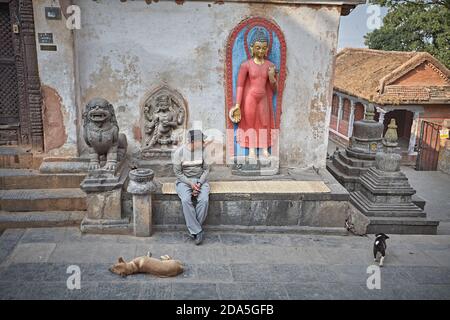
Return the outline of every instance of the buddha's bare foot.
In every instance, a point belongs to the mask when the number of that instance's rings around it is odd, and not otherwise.
[[[248,157],[251,158],[256,158],[256,154],[255,150],[251,149],[249,152],[249,153]]]

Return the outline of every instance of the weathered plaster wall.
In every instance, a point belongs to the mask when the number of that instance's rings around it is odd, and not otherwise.
[[[58,5],[57,2],[50,0],[33,0],[34,18],[35,22],[38,64],[39,66],[39,74],[43,90],[42,94],[43,98],[43,109],[45,151],[50,155],[59,156],[77,156],[77,109],[75,87],[73,38],[72,31],[66,28],[66,19],[63,15],[61,20],[47,20],[45,17],[45,7]],[[57,47],[57,51],[42,51],[38,42],[38,33],[53,33],[54,43]]]
[[[162,83],[166,83],[181,93],[187,101],[189,110],[189,127],[196,121],[201,121],[204,129],[215,128],[224,132],[226,120],[225,107],[224,71],[225,48],[228,35],[239,22],[249,16],[260,16],[273,19],[285,33],[287,44],[287,65],[288,71],[283,102],[283,114],[281,120],[281,165],[299,167],[315,166],[325,167],[331,95],[331,83],[333,59],[336,49],[340,11],[338,7],[302,6],[286,6],[228,3],[220,5],[203,2],[187,2],[180,6],[172,2],[162,2],[146,5],[144,1],[134,1],[123,3],[119,1],[85,1],[79,0],[74,2],[81,7],[83,29],[75,31],[76,53],[78,61],[82,105],[95,96],[107,98],[115,107],[120,128],[128,137],[132,153],[139,149],[139,129],[140,106],[146,93]]]

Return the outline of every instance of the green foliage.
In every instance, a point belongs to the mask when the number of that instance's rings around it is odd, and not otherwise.
[[[384,26],[369,33],[365,36],[365,44],[372,49],[402,51],[424,51],[428,52],[437,58],[450,69],[450,0],[371,0],[371,3],[380,5],[388,8],[388,12],[383,20]]]

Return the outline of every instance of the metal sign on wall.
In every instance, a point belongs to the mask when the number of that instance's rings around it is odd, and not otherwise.
[[[38,33],[38,40],[40,44],[53,44],[53,33]]]
[[[61,9],[58,7],[45,7],[45,15],[48,20],[61,20]]]

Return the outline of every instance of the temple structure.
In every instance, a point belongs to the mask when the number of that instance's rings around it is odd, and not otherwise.
[[[0,53],[6,72],[1,73],[1,81],[11,94],[0,99],[0,139],[2,146],[0,150],[0,228],[17,227],[79,225],[84,232],[133,233],[140,236],[150,235],[153,230],[177,229],[184,225],[179,199],[175,192],[171,156],[174,150],[185,142],[186,129],[200,129],[205,133],[208,156],[212,158],[210,210],[206,225],[213,228],[240,230],[282,230],[345,233],[344,225],[350,206],[350,195],[325,168],[332,100],[332,87],[340,19],[364,0],[325,1],[321,0],[140,1],[28,0],[12,0],[0,3],[3,42],[7,45]],[[356,124],[355,137],[345,156],[371,162],[379,142],[380,126],[372,121],[369,108],[368,117],[361,125],[375,128],[368,135]]]
[[[405,174],[401,172],[400,167],[401,156],[398,151],[398,142],[397,127],[395,119],[392,119],[389,125],[383,140],[383,149],[376,154],[375,167],[371,168],[361,176],[359,190],[351,193],[351,202],[365,215],[369,218],[370,222],[368,228],[368,233],[377,233],[381,232],[388,233],[415,234],[436,234],[439,222],[427,220],[425,211],[412,202],[412,195],[417,192],[411,187]]]
[[[418,170],[436,170],[439,146],[431,142],[438,138],[438,130],[427,132],[427,126],[423,126],[424,122],[431,123],[436,126],[442,125],[443,121],[450,118],[450,71],[439,61],[427,52],[403,52],[376,50],[360,48],[345,48],[338,53],[336,60],[336,67],[332,105],[332,114],[329,128],[331,139],[344,146],[348,145],[349,141],[353,134],[353,123],[363,118],[364,110],[369,104],[373,104],[375,108],[375,120],[383,124],[385,133],[392,117],[397,120],[399,139],[399,147],[402,153],[402,163],[414,165],[417,158],[418,152],[424,151],[424,158],[428,159],[434,157],[434,161],[423,168],[419,165]],[[429,138],[423,143],[431,146],[436,152],[426,151],[420,148],[421,140],[426,134]]]

